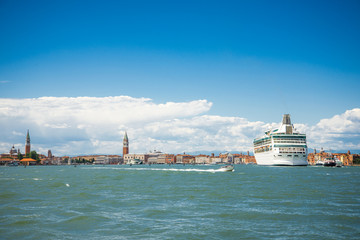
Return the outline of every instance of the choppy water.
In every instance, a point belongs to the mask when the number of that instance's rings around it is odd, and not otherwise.
[[[360,239],[360,167],[335,168],[313,167],[270,167],[237,165],[234,172],[216,172],[217,166],[80,166],[60,166],[0,167],[0,239],[6,239]]]

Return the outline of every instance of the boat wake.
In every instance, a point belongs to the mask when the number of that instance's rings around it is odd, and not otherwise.
[[[121,170],[136,170],[143,171],[141,170],[148,171],[165,171],[182,172],[208,172],[212,173],[219,172],[225,172],[221,169],[185,169],[167,168],[126,168]]]
[[[221,172],[226,172],[226,170],[224,171],[224,168],[209,169],[191,168],[165,168],[137,167],[134,166],[125,168],[111,167],[98,167],[86,168],[89,169],[101,169],[105,170],[106,169],[110,169],[124,171],[159,171],[178,172],[207,172],[212,173]],[[235,170],[230,170],[233,171]]]

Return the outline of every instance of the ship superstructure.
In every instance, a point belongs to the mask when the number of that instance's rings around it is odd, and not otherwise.
[[[283,120],[279,128],[267,131],[264,136],[254,139],[254,153],[256,161],[258,165],[299,166],[304,166],[308,165],[307,158],[307,151],[306,134],[302,134],[296,131],[294,127],[291,123],[290,114],[283,114]]]

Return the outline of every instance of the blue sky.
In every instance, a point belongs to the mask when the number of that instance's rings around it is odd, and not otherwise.
[[[87,96],[91,97],[128,96],[135,98],[150,98],[154,104],[164,104],[168,102],[186,102],[205,100],[213,104],[203,114],[244,118],[252,122],[259,121],[266,123],[280,122],[282,113],[292,113],[293,122],[312,125],[359,107],[360,67],[360,1],[15,1],[1,0],[0,5],[0,98],[5,98],[74,97]]]

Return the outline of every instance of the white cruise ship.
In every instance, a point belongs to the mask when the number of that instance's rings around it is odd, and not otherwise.
[[[300,133],[296,131],[291,123],[290,116],[289,114],[284,114],[282,123],[278,129],[270,130],[266,132],[264,136],[254,139],[254,154],[258,165],[265,165],[288,166],[308,166],[307,157],[307,152],[306,135]]]

